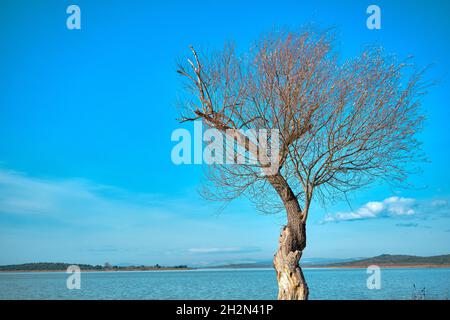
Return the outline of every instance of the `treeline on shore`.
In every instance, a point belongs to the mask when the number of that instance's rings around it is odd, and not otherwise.
[[[100,271],[116,271],[139,270],[151,270],[184,269],[188,269],[188,265],[165,266],[161,266],[157,264],[153,266],[147,266],[143,265],[135,266],[134,265],[128,266],[120,266],[110,265],[109,263],[105,263],[105,265],[76,264],[62,263],[54,263],[41,262],[37,263],[30,263],[11,265],[4,265],[0,266],[0,271],[56,271],[67,270],[68,267],[72,265],[77,265],[81,270]]]

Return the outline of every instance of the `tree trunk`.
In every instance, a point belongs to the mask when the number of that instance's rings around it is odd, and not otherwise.
[[[307,213],[308,207],[302,212],[297,198],[285,179],[280,174],[269,177],[269,181],[277,192],[284,204],[286,211],[288,224],[282,230],[279,240],[279,246],[274,258],[274,267],[276,271],[279,289],[278,296],[278,300],[307,300],[309,293],[308,287],[299,263],[303,251],[306,245],[306,219],[303,215]]]
[[[282,231],[279,240],[279,245],[278,250],[274,257],[274,265],[277,275],[277,279],[279,288],[278,295],[279,300],[308,300],[309,290],[299,263],[305,244],[305,224],[302,224],[300,234],[296,235],[289,225],[285,226]]]

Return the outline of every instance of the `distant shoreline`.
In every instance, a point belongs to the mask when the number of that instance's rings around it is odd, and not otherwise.
[[[80,271],[87,272],[97,272],[106,271],[110,272],[125,271],[144,271],[185,270],[192,269],[186,265],[179,265],[165,266],[157,264],[155,265],[138,265],[118,266],[107,263],[103,266],[99,265],[83,264],[78,263],[40,262],[30,263],[8,265],[0,265],[0,272],[65,272],[73,266],[78,267]],[[74,272],[72,268],[70,272]]]
[[[81,272],[129,272],[150,271],[168,271],[183,270],[181,271],[188,270],[193,270],[196,268],[151,268],[145,269],[139,268],[141,269],[125,269],[115,270],[113,269],[109,270],[87,269],[81,269]],[[66,269],[56,270],[47,270],[44,269],[40,270],[0,270],[0,273],[30,273],[57,272],[67,272],[67,270]]]
[[[72,265],[76,265],[84,272],[93,272],[150,271],[202,270],[229,269],[273,269],[272,261],[268,260],[263,262],[232,264],[214,266],[196,267],[190,267],[184,264],[167,266],[157,264],[153,265],[136,265],[118,266],[107,263],[103,266],[99,265],[83,264],[77,264],[46,262],[40,262],[0,266],[0,272],[65,272]],[[328,261],[312,261],[304,264],[300,263],[300,266],[305,269],[359,269],[364,269],[370,266],[377,266],[381,268],[407,268],[411,269],[418,268],[450,268],[450,254],[444,255],[426,257],[402,255],[394,255],[385,254],[374,257],[348,261]]]
[[[305,269],[310,268],[366,268],[372,265],[378,266],[382,268],[450,268],[450,254],[426,257],[406,255],[395,255],[383,254],[371,258],[345,259],[348,261],[335,261],[323,261],[326,259],[321,259],[322,261],[311,261],[303,263],[300,260],[300,266]],[[232,264],[210,267],[213,268],[255,268],[272,267],[272,261],[266,261],[264,262]]]
[[[178,271],[201,270],[221,270],[232,269],[236,270],[257,269],[271,269],[271,267],[240,268],[217,268],[189,268],[159,268],[137,269],[104,270],[88,269],[81,270],[81,272],[134,272],[157,271]],[[381,268],[394,269],[415,269],[428,268],[433,269],[446,268],[450,268],[450,264],[448,265],[438,265],[426,264],[422,265],[418,264],[419,265],[376,265]],[[309,265],[307,266],[302,266],[302,269],[366,269],[369,265],[336,266],[330,265]],[[0,273],[32,273],[65,272],[68,270],[0,270]]]

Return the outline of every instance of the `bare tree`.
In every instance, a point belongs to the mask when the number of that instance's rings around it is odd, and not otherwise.
[[[264,174],[266,165],[261,163],[229,164],[215,164],[209,168],[206,194],[215,199],[230,200],[243,195],[255,202],[258,209],[271,212],[285,209],[288,224],[282,230],[274,260],[279,288],[278,299],[308,299],[309,290],[299,264],[306,242],[306,222],[313,197],[327,201],[364,186],[378,178],[394,183],[402,183],[413,168],[413,163],[421,158],[415,134],[421,127],[423,120],[419,107],[425,84],[422,80],[423,71],[418,72],[412,64],[398,61],[394,56],[385,54],[381,48],[370,47],[353,59],[342,62],[333,49],[334,37],[331,31],[304,30],[297,32],[279,32],[263,37],[245,54],[238,55],[232,45],[226,45],[222,51],[208,55],[200,55],[191,47],[193,57],[180,65],[178,71],[186,80],[187,95],[191,98],[183,105],[180,122],[201,120],[205,126],[218,129],[229,137],[231,131],[243,156],[255,156],[252,146],[258,139],[244,134],[244,130],[279,129],[280,150],[276,173]],[[271,152],[268,146],[258,153],[266,155]]]

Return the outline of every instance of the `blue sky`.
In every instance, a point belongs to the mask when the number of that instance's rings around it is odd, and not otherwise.
[[[450,253],[450,192],[449,109],[450,41],[449,3],[427,1],[280,1],[274,2],[256,1],[192,1],[1,1],[0,13],[0,264],[40,261],[58,261],[82,263],[202,264],[266,260],[271,259],[284,218],[283,214],[271,216],[258,214],[245,199],[236,201],[219,213],[219,205],[202,200],[197,192],[202,178],[201,166],[175,166],[170,159],[172,130],[182,127],[177,122],[176,98],[183,86],[175,71],[177,60],[187,54],[191,44],[200,49],[219,49],[226,40],[234,40],[239,50],[244,50],[263,33],[280,26],[295,27],[312,22],[322,27],[335,26],[338,33],[338,49],[344,58],[356,55],[367,44],[381,44],[388,51],[403,57],[413,54],[419,65],[435,64],[427,76],[440,80],[425,99],[423,108],[428,118],[421,140],[430,162],[423,165],[423,173],[411,177],[412,187],[396,191],[381,183],[351,195],[348,202],[339,202],[324,208],[315,203],[308,221],[308,245],[304,256],[338,258],[370,256],[385,253],[429,255]],[[374,3],[381,7],[382,30],[366,29],[366,7]],[[66,7],[75,3],[81,7],[81,30],[67,30],[66,25]]]

